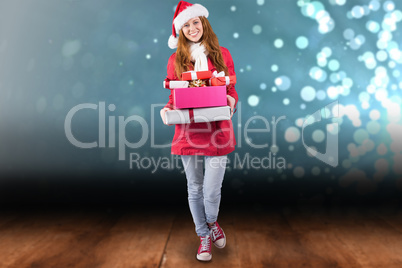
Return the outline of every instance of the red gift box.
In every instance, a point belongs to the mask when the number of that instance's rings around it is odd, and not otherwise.
[[[174,109],[192,108],[210,107],[219,106],[227,106],[227,97],[226,86],[207,86],[205,87],[198,87],[182,88],[178,88],[172,89],[173,97]]]
[[[236,76],[232,75],[234,76],[215,77],[210,79],[209,81],[209,85],[214,86],[221,86],[226,85],[226,86],[230,84],[236,84]]]
[[[210,71],[197,71],[199,72],[193,71],[189,71],[187,72],[183,72],[182,75],[181,79],[184,80],[188,80],[186,81],[201,79],[208,79],[212,77],[212,72]]]

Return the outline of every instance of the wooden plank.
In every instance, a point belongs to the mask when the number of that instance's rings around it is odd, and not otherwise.
[[[375,208],[371,209],[371,213],[372,213],[386,222],[396,230],[402,233],[402,210],[399,208],[395,206],[390,206],[385,208],[379,207],[381,208]]]
[[[160,211],[154,209],[150,211],[138,213],[130,213],[119,220],[119,221],[111,230],[107,237],[98,244],[94,249],[96,258],[100,258],[103,256],[107,256],[98,267],[102,267],[106,268],[113,267],[120,268],[127,267],[159,267],[167,241],[168,241],[175,214],[168,210]]]
[[[88,258],[90,254],[90,248],[94,246],[103,237],[107,230],[113,225],[116,218],[115,216],[111,217],[105,213],[83,211],[75,213],[35,212],[21,216],[18,223],[8,230],[0,230],[3,234],[3,238],[0,243],[0,254],[5,257],[1,259],[1,264],[7,267],[80,267],[79,263],[83,261],[88,265],[85,267],[94,267],[97,260],[93,258]]]
[[[332,208],[327,215],[327,225],[330,231],[342,241],[344,250],[347,250],[362,267],[402,267],[402,257],[400,253],[402,249],[402,234],[383,221],[369,213],[364,207],[357,208],[350,208]]]
[[[121,217],[121,212],[89,211],[82,211],[78,213],[42,214],[35,213],[22,216],[16,224],[9,228],[0,230],[1,239],[0,244],[0,267],[28,267],[155,267],[159,266],[163,252],[173,219],[175,214],[154,211],[140,212],[130,212]]]
[[[281,212],[273,208],[264,210],[260,209],[256,210],[243,208],[240,213],[233,212],[235,216],[235,228],[237,249],[241,265],[241,267],[331,267],[331,263],[314,252],[310,251],[304,247],[301,241],[301,236],[290,227],[285,219],[281,214]]]
[[[195,232],[195,227],[189,208],[183,208],[183,209],[174,222],[169,240],[166,249],[161,267],[165,268],[190,267],[194,268],[199,267],[205,267],[205,265],[213,265],[213,267],[232,268],[240,267],[239,265],[235,242],[233,221],[230,215],[221,209],[218,221],[227,236],[227,243],[224,249],[219,249],[212,245],[212,260],[209,262],[201,262],[196,259],[196,255],[200,241]]]
[[[346,267],[350,268],[357,267],[363,267],[355,260],[355,256],[349,252],[349,250],[333,231],[328,226],[328,222],[329,220],[327,216],[328,212],[320,206],[317,207],[313,206],[305,206],[297,208],[288,208],[282,212],[287,220],[290,227],[296,232],[301,244],[310,254],[314,254],[318,257],[326,261],[326,267]]]

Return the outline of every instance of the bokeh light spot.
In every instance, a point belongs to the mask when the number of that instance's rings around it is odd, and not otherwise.
[[[285,132],[285,140],[290,143],[293,143],[298,141],[300,137],[300,130],[298,128],[294,127],[289,127]]]
[[[296,45],[299,49],[303,49],[307,48],[309,43],[308,39],[304,36],[299,36],[296,40]]]
[[[259,25],[254,25],[252,29],[252,32],[257,35],[261,33],[262,31],[262,27]]]
[[[315,99],[316,95],[316,91],[313,87],[309,86],[305,86],[301,91],[301,97],[304,101],[309,102],[313,101]]]
[[[259,97],[255,95],[250,95],[248,98],[248,104],[253,107],[257,106],[259,103]]]

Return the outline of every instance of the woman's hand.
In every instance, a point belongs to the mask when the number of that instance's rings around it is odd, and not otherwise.
[[[171,124],[166,124],[165,119],[165,115],[166,111],[171,110],[170,108],[166,107],[164,107],[164,108],[160,110],[160,114],[163,122],[165,125],[171,126]]]
[[[232,119],[235,104],[235,100],[232,96],[228,95],[227,96],[227,102],[230,107],[231,111],[231,117]]]

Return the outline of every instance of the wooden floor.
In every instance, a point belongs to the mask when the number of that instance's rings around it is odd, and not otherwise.
[[[235,267],[402,267],[402,210],[395,207],[339,207],[325,208],[321,206],[312,206],[272,207],[253,206],[249,207],[221,207],[219,221],[227,236],[227,246],[223,249],[212,248],[213,259],[210,263],[197,262],[195,256],[199,241],[195,233],[191,215],[187,207],[154,209],[106,208],[80,208],[37,210],[9,210],[0,212],[0,267],[13,267],[17,268],[30,267],[80,267],[84,268],[101,267]]]

